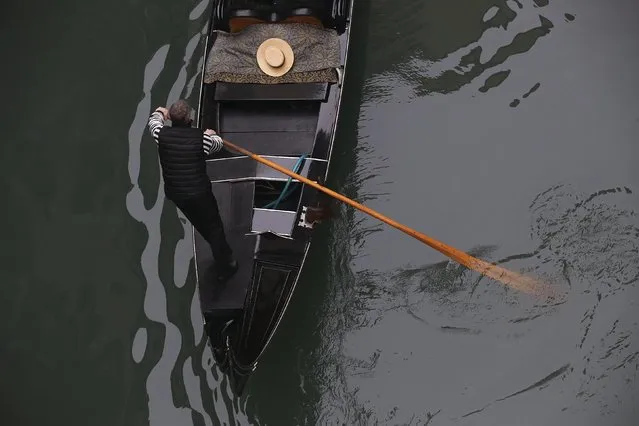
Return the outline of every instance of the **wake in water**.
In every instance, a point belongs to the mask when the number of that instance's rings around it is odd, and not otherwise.
[[[637,284],[639,277],[639,228],[636,213],[632,210],[619,207],[607,198],[613,197],[634,196],[629,188],[623,187],[602,190],[587,194],[577,194],[564,185],[557,185],[538,195],[530,206],[532,218],[530,238],[538,243],[538,247],[530,252],[491,260],[502,265],[514,264],[532,276],[547,276],[566,289],[569,295],[580,294],[597,294],[604,299]],[[365,327],[373,324],[380,319],[378,315],[370,317],[371,312],[381,312],[401,307],[410,309],[426,302],[444,306],[449,310],[450,305],[466,300],[476,309],[488,293],[490,303],[494,303],[495,293],[501,293],[500,301],[517,305],[522,304],[521,293],[511,290],[451,261],[446,260],[436,264],[404,268],[382,273],[371,270],[360,271],[357,276],[359,293],[356,299],[366,301],[360,312],[370,319],[360,318],[360,325]],[[468,250],[471,255],[489,260],[497,247],[485,246]],[[536,306],[557,306],[563,301],[551,301]],[[514,270],[520,270],[515,266],[507,266]],[[521,318],[515,322],[525,321]]]
[[[608,386],[629,395],[636,391],[634,379],[639,373],[639,341],[631,339],[636,324],[632,299],[636,293],[639,276],[639,219],[631,206],[636,205],[634,191],[626,187],[608,188],[582,194],[565,185],[557,185],[539,194],[531,204],[531,239],[539,244],[535,250],[494,261],[507,264],[516,264],[533,274],[547,274],[566,287],[566,297],[562,300],[536,303],[527,296],[480,277],[476,273],[449,261],[423,266],[402,268],[387,272],[363,270],[348,280],[349,293],[340,305],[349,321],[341,324],[344,333],[373,328],[381,324],[386,316],[404,312],[428,330],[461,338],[481,335],[483,339],[501,341],[511,333],[523,340],[528,334],[533,341],[538,327],[548,327],[549,321],[575,325],[574,351],[561,353],[557,360],[557,368],[535,382],[522,385],[474,410],[463,413],[441,413],[472,422],[473,415],[535,389],[561,386],[565,394],[574,398],[565,411],[567,415],[583,410],[584,404],[598,404],[601,413],[613,412],[609,397],[600,391]],[[381,349],[372,353],[368,359],[342,356],[339,362],[343,384],[353,377],[376,377]],[[359,407],[359,415],[370,421],[376,418],[373,407],[364,406],[346,386],[341,398],[352,395],[348,407]],[[475,256],[489,259],[496,247],[480,247],[470,251]]]

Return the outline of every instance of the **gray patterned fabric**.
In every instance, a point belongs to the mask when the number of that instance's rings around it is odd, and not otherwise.
[[[219,31],[210,52],[205,69],[204,82],[209,83],[216,81],[270,84],[297,82],[336,82],[338,77],[335,70],[340,64],[340,47],[338,35],[334,30],[323,29],[309,24],[298,23],[252,24],[237,33],[228,33]],[[293,67],[288,73],[280,77],[272,77],[263,73],[257,64],[256,55],[257,49],[264,40],[274,37],[281,38],[289,43],[295,55]]]

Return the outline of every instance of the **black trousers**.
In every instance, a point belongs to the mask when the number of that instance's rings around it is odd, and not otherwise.
[[[213,194],[209,192],[205,194],[183,199],[172,199],[176,206],[180,209],[195,228],[209,244],[211,247],[214,259],[218,265],[226,265],[232,260],[232,251],[227,242],[222,221],[219,212],[217,202]]]

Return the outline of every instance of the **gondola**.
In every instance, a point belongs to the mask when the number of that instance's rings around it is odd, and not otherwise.
[[[326,179],[334,146],[348,53],[353,0],[214,0],[212,8],[203,60],[201,86],[196,121],[198,128],[212,128],[222,137],[320,184]],[[238,272],[227,282],[217,283],[215,265],[209,245],[197,231],[193,231],[197,286],[207,336],[217,365],[230,379],[231,387],[236,394],[242,393],[261,356],[275,333],[295,289],[309,251],[313,232],[327,212],[325,195],[313,188],[239,153],[224,149],[207,157],[207,171],[217,200],[229,243],[239,264]],[[266,75],[259,67],[255,55],[264,41],[271,38],[287,41],[293,52],[293,66],[282,76]]]

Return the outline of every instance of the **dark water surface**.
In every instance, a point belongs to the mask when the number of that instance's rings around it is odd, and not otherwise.
[[[431,236],[490,261],[552,281],[564,297],[556,299],[535,298],[480,277],[398,231],[342,205],[338,216],[319,231],[301,282],[282,324],[241,401],[233,401],[205,343],[195,287],[189,226],[162,194],[156,151],[144,125],[151,110],[185,96],[196,100],[209,1],[46,2],[22,3],[13,0],[0,17],[3,97],[2,181],[8,194],[1,212],[3,240],[0,297],[1,425],[32,425],[405,424],[416,425],[635,425],[639,414],[639,341],[638,337],[639,209],[639,83],[639,3],[633,0],[421,1],[359,0],[344,108],[329,186]]]

